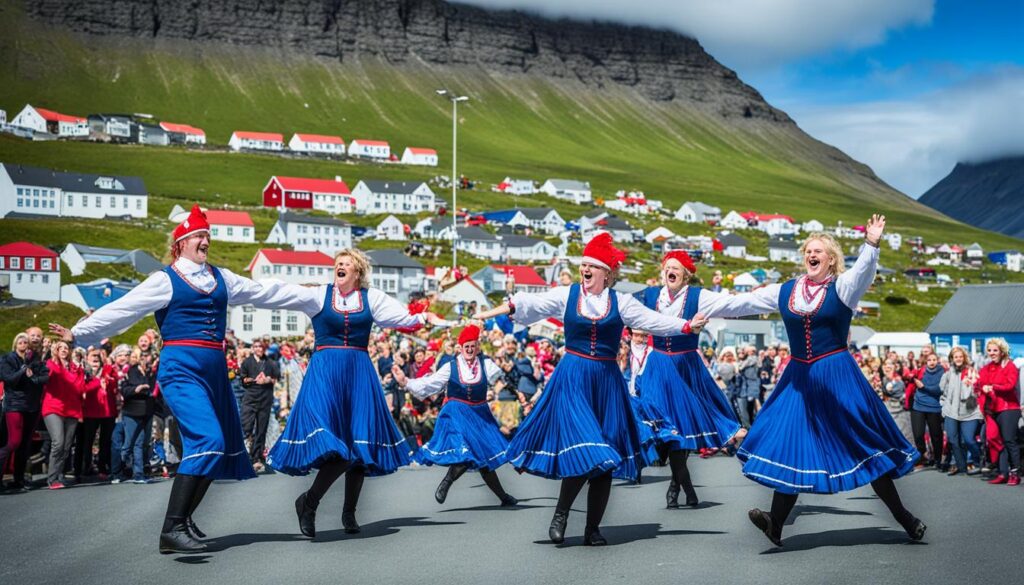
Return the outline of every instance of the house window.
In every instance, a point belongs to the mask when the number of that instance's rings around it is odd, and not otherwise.
[[[96,195],[98,196],[95,196],[95,205],[98,209],[102,207],[102,200],[101,196]]]
[[[19,284],[21,284],[23,279],[23,273],[18,272],[16,276],[16,282]]]
[[[129,198],[127,197],[123,197],[122,200],[122,207],[126,210],[129,206]]]
[[[281,316],[279,310],[273,310],[271,314],[271,332],[280,332],[281,328]]]
[[[243,237],[249,237],[250,233],[250,229],[248,228],[243,228]]]
[[[32,285],[33,284],[36,282],[36,274],[32,273],[34,274],[30,274],[29,281]]]
[[[217,237],[219,234],[219,228],[217,227],[212,227],[211,230],[211,235],[215,237]]]
[[[298,318],[296,314],[289,312],[287,316],[287,332],[298,332]]]
[[[23,199],[19,198],[17,200],[17,207],[22,207],[23,205]]]
[[[116,208],[116,198],[113,196],[111,196],[110,199],[110,206],[112,209]]]
[[[227,227],[227,236],[233,236],[233,227]]]
[[[72,207],[74,205],[73,202],[73,197],[72,195],[68,195],[67,198],[67,205],[68,207]]]
[[[286,267],[286,274],[290,276],[291,274],[292,276],[293,269],[294,268],[290,265]]]
[[[261,273],[265,275],[269,275],[270,273],[270,266],[265,265],[261,267]]]
[[[6,258],[1,256],[0,257],[0,269],[5,269],[6,267]]]
[[[304,271],[305,267],[303,266],[298,266],[297,268],[297,272],[299,276],[304,275],[305,269]],[[311,268],[311,272],[312,274],[312,270]]]
[[[21,266],[21,258],[19,257],[11,257],[11,261],[10,263],[11,269],[18,270],[20,270]]]
[[[82,207],[87,208],[88,206],[88,198],[85,194],[81,196],[82,203]]]
[[[41,259],[41,269],[44,270],[52,270],[52,259],[48,258],[43,258],[45,259]]]
[[[48,284],[49,282],[49,275],[45,274],[43,275],[42,276],[42,283],[44,284]]]
[[[253,329],[253,321],[254,315],[251,312],[243,314],[243,331],[251,332]]]
[[[37,199],[32,199],[33,207],[38,208],[39,206],[39,200]]]
[[[25,261],[25,269],[28,270],[34,270],[35,268],[35,258],[26,258]]]
[[[273,268],[273,273],[276,274],[281,274],[281,266],[277,265],[276,264]]]
[[[23,188],[19,187],[16,190],[18,196],[22,196],[24,193],[24,192]]]
[[[142,211],[141,210],[142,206],[142,202],[141,198],[137,199],[136,200],[136,210]]]

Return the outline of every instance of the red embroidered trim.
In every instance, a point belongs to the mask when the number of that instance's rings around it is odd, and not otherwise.
[[[567,353],[583,358],[596,361],[615,361],[617,357],[612,357],[594,356],[583,354],[569,349],[565,349]]]
[[[451,401],[460,402],[469,405],[476,405],[483,404],[487,402],[487,400],[475,401],[471,401],[463,399],[457,398],[453,398],[445,397],[444,403]]]
[[[464,378],[459,358],[455,357],[455,364],[459,381],[465,386],[478,383],[483,379],[479,377],[475,380],[468,380]],[[480,376],[484,370],[484,368],[479,355],[475,359],[478,368],[473,370],[474,377],[475,376]]]
[[[653,350],[662,354],[667,355],[680,355],[699,351],[696,349],[685,350],[679,351],[673,351],[661,350],[656,348]]]
[[[594,322],[600,321],[609,315],[612,302],[611,295],[614,294],[614,290],[607,289],[608,295],[607,303],[604,314],[598,317],[594,318],[589,317],[583,314],[581,308],[585,292],[580,284],[577,302],[577,315]]]
[[[357,288],[346,295],[341,295],[337,288],[333,289],[331,297],[331,302],[332,308],[336,313],[343,314],[362,312],[363,308],[363,296],[361,293],[362,289]],[[346,299],[354,292],[358,292],[358,299],[359,303],[358,308],[354,309],[346,310],[339,309],[336,302],[339,294]]]
[[[685,310],[689,287],[688,285],[684,285],[681,290],[680,295],[683,300],[677,317],[681,318]],[[670,301],[666,308],[670,307],[680,296],[673,297],[667,286],[662,287],[666,292]],[[661,296],[660,293],[656,302],[656,310],[661,313]]]
[[[340,345],[324,345],[320,346],[315,346],[315,350],[328,349],[356,350],[365,352],[369,350],[365,347],[356,346]]]
[[[848,350],[845,348],[841,348],[808,359],[804,359],[798,358],[794,356],[790,356],[792,360],[795,360],[802,363],[812,363],[829,356],[843,352]]]
[[[164,346],[177,346],[198,347],[202,348],[223,350],[226,345],[224,341],[218,342],[199,340],[168,340],[163,343]]]
[[[800,279],[797,279],[791,291],[787,304],[790,311],[797,315],[813,317],[820,309],[829,291],[832,287],[832,282],[825,288],[823,293],[821,294],[817,304],[810,312],[804,312],[796,309],[794,301],[799,288]]]

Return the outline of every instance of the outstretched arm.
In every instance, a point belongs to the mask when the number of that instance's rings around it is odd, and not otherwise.
[[[410,314],[407,307],[379,289],[370,288],[367,294],[371,312],[376,324],[383,328],[406,328],[429,323],[433,325],[442,327],[451,325],[451,322],[442,319],[431,313],[426,312],[417,314]]]
[[[700,312],[711,318],[715,317],[726,318],[732,318],[772,313],[779,310],[778,302],[781,285],[773,284],[758,289],[748,293],[734,294],[701,290],[698,306]]]
[[[563,317],[569,293],[569,287],[557,287],[541,293],[516,293],[509,302],[488,311],[480,312],[474,315],[474,319],[486,320],[504,314],[509,314],[514,322],[527,325],[552,317]]]
[[[50,331],[68,342],[76,342],[80,346],[97,345],[104,338],[122,333],[143,317],[167,306],[171,299],[172,291],[170,280],[165,272],[161,271],[151,275],[144,281],[122,297],[100,308],[70,329],[54,323],[50,323]]]
[[[879,247],[886,221],[883,215],[874,214],[866,227],[865,243],[857,260],[852,268],[837,277],[836,282],[836,291],[843,303],[851,309],[856,309],[857,304],[873,283],[876,275],[880,251]]]
[[[289,283],[274,279],[257,281],[237,275],[226,269],[220,270],[228,290],[228,301],[230,305],[252,305],[258,308],[293,310],[301,311],[311,317],[321,312],[324,293],[324,286],[306,286]]]
[[[450,377],[452,360],[444,365],[436,371],[428,375],[419,378],[409,379],[397,365],[392,366],[392,375],[399,386],[409,390],[415,397],[421,400],[434,395],[438,394],[443,391]]]
[[[698,314],[690,322],[674,316],[661,314],[648,308],[631,296],[613,291],[612,294],[618,294],[619,311],[625,325],[643,330],[657,336],[671,336],[684,334],[695,333],[702,327],[706,321],[702,315]]]

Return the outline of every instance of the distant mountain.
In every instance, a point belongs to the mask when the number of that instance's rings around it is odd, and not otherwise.
[[[979,164],[958,163],[951,173],[922,195],[920,202],[953,218],[974,226],[1016,237],[1024,237],[1024,156],[1001,159]]]

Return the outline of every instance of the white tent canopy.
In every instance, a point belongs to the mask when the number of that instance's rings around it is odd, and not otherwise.
[[[883,350],[889,350],[904,354],[909,351],[913,351],[916,353],[925,345],[931,343],[931,339],[928,333],[922,332],[880,332],[873,335],[864,343],[877,355]]]

